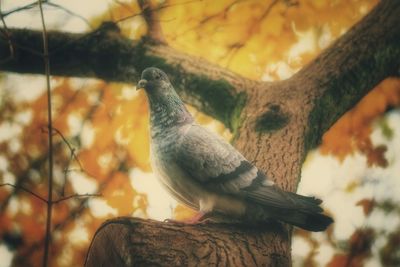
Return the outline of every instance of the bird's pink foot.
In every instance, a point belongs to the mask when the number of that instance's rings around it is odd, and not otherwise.
[[[205,223],[209,221],[211,216],[210,214],[201,212],[198,212],[196,215],[191,218],[183,220],[177,221],[179,220],[169,219],[164,220],[164,222],[173,223],[193,224]]]

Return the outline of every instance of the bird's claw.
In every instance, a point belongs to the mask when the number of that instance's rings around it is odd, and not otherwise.
[[[186,224],[190,225],[197,224],[203,224],[208,223],[213,221],[211,217],[212,217],[212,215],[203,213],[200,212],[193,217],[189,219],[183,220],[182,221],[171,219],[165,219],[164,222],[167,223],[171,223]]]

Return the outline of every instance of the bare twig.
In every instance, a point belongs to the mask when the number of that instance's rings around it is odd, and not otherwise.
[[[151,9],[151,13],[152,12],[160,11],[160,10],[176,6],[181,5],[190,4],[196,2],[203,1],[201,0],[188,0],[190,1],[181,2],[183,3],[169,4],[161,5],[155,8]],[[113,22],[118,23],[119,23],[133,18],[137,16],[143,15],[144,13],[142,8],[142,11],[138,13],[133,14],[122,18]]]
[[[16,183],[14,189],[9,195],[4,198],[0,204],[0,213],[4,212],[4,211],[8,205],[12,196],[16,195],[19,191],[21,189],[22,185],[26,183],[26,180],[29,180],[29,171],[32,169],[39,169],[39,165],[40,166],[46,161],[47,157],[46,155],[41,155],[37,158],[31,160],[29,165],[20,173],[17,172],[19,171],[15,171],[15,173],[17,177]],[[55,147],[59,147],[60,143],[55,145]]]
[[[14,58],[14,47],[11,41],[11,36],[6,23],[3,16],[2,11],[1,0],[0,1],[0,19],[3,25],[4,30],[1,31],[1,33],[5,36],[3,37],[7,40],[9,47],[10,55],[3,59],[0,59],[0,64],[4,63]]]
[[[17,177],[17,181],[13,191],[8,195],[4,198],[0,204],[0,213],[4,211],[8,204],[12,196],[18,193],[19,190],[26,180],[29,180],[29,171],[32,169],[39,169],[46,160],[47,156],[48,155],[44,154],[35,159],[30,159],[30,164],[20,173],[16,170],[14,170],[14,173]],[[84,118],[84,121],[90,120],[95,112],[99,105],[95,104],[90,107],[87,114]],[[73,171],[82,171],[87,174],[93,177],[95,176],[84,169],[79,163],[81,170],[75,170],[69,169],[68,172]],[[61,146],[63,142],[56,142],[53,146],[53,151],[57,151]],[[105,88],[103,85],[100,92],[98,101],[101,101],[104,95]],[[70,98],[67,102],[67,105],[73,103],[73,99]],[[44,127],[41,127],[42,132],[48,133],[48,130],[44,129]],[[63,109],[67,110],[65,105]],[[73,97],[77,96],[75,93]],[[53,130],[53,137],[55,134]]]
[[[231,9],[234,6],[240,2],[244,1],[246,0],[235,0],[229,4],[221,11],[217,12],[213,14],[203,18],[197,25],[193,27],[188,29],[181,33],[179,33],[180,36],[197,29],[201,27],[204,23],[205,24],[210,21],[221,16],[221,15],[225,17],[227,16],[227,14]]]
[[[260,22],[267,17],[269,13],[270,13],[272,9],[279,1],[280,0],[274,0],[274,2],[273,0],[267,8],[266,8],[261,16],[258,20],[258,22]]]
[[[253,26],[255,25],[250,25],[248,33],[243,39],[229,46],[230,49],[227,54],[228,54],[228,58],[226,66],[229,66],[231,61],[238,51],[243,47],[244,47],[247,42],[253,37],[256,32],[255,29],[258,28]],[[253,24],[260,24],[263,20],[267,18],[270,13],[272,9],[280,0],[273,0],[266,8],[260,17],[259,16]]]
[[[13,46],[16,48],[21,48],[19,49],[27,51],[33,54],[34,55],[43,56],[42,52],[40,52],[27,46],[22,45],[15,42],[12,42]]]
[[[192,3],[202,1],[200,0],[191,0],[179,3],[173,4],[167,4],[158,6],[153,8],[151,1],[147,0],[139,0],[138,2],[140,7],[142,11],[138,13],[133,14],[115,21],[115,23],[119,23],[124,21],[135,17],[141,15],[145,20],[147,24],[148,28],[148,36],[154,41],[161,43],[166,44],[166,40],[162,32],[162,29],[160,24],[160,20],[157,12],[164,9],[180,5],[190,4]],[[125,6],[127,5],[116,0],[114,1],[121,5]]]
[[[227,66],[229,66],[231,61],[238,51],[245,46],[247,42],[251,39],[256,32],[257,27],[253,26],[260,23],[267,18],[273,8],[278,2],[283,0],[272,0],[272,2],[268,4],[263,12],[259,17],[255,18],[253,24],[249,25],[249,29],[245,35],[242,39],[228,46],[228,51],[220,59],[227,58]],[[195,26],[185,30],[178,35],[181,36],[186,34],[201,27],[205,24],[219,17],[223,16],[227,16],[228,12],[236,5],[241,2],[242,2],[247,0],[234,0],[223,8],[222,10],[216,13],[210,15],[204,18]],[[168,7],[174,5],[163,5],[162,8]],[[294,4],[287,3],[288,8]],[[156,7],[153,12],[157,10]]]
[[[66,219],[59,223],[54,225],[54,231],[60,231],[64,229],[70,222],[79,216],[80,216],[83,211],[87,209],[87,206],[88,198],[85,198],[79,201],[81,202],[71,210],[70,209],[69,215]],[[17,262],[22,266],[24,265],[23,264],[27,263],[30,256],[42,245],[45,240],[41,239],[30,245],[30,247],[25,250],[24,251],[24,252],[18,255],[18,258],[20,262]],[[116,171],[112,171],[107,175],[107,179],[100,183],[99,190],[98,188],[97,192],[101,192],[111,181]]]
[[[61,190],[60,194],[61,196],[65,196],[65,190],[67,182],[68,174],[74,170],[70,169],[71,162],[72,162],[75,156],[75,151],[74,147],[72,151],[71,151],[69,159],[66,166],[63,171],[63,182],[60,192]],[[82,167],[80,170],[76,170],[78,171],[82,171]],[[80,164],[79,162],[78,160],[78,164]]]
[[[76,154],[76,149],[71,146],[71,145],[66,138],[61,132],[61,131],[56,128],[54,128],[53,127],[51,135],[57,134],[61,137],[62,141],[66,144],[70,152],[70,157],[68,161],[67,165],[64,170],[64,182],[62,186],[61,192],[61,196],[64,196],[65,192],[65,188],[67,179],[67,173],[71,171],[69,167],[73,159],[74,160],[78,163],[81,173],[82,171],[85,172],[85,171],[77,155]],[[42,128],[42,132],[49,132],[43,126]]]
[[[42,0],[42,4],[53,7],[59,9],[72,16],[78,18],[87,24],[87,25],[90,29],[94,29],[93,28],[89,21],[84,17],[80,15],[75,13],[68,9],[60,5],[53,3],[49,2],[46,0]],[[2,16],[5,17],[11,15],[11,14],[26,10],[29,10],[36,7],[37,5],[37,1],[33,2],[24,6],[16,8],[6,12],[2,13]]]
[[[38,0],[38,3],[40,11],[42,25],[43,49],[43,56],[45,68],[46,80],[47,93],[48,125],[48,152],[49,157],[48,160],[49,164],[48,185],[48,200],[47,209],[46,230],[44,251],[43,258],[43,267],[47,267],[49,260],[49,252],[51,240],[51,230],[52,210],[53,200],[52,202],[53,186],[53,141],[52,128],[53,130],[52,121],[52,111],[51,96],[50,73],[49,55],[48,48],[48,39],[44,16],[44,14],[41,0]]]
[[[118,0],[114,0],[113,2],[123,7],[130,12],[133,13],[134,11],[128,3],[125,3]]]
[[[66,138],[61,132],[61,131],[56,128],[52,128],[52,130],[51,135],[53,136],[56,134],[61,137],[62,141],[67,145],[68,149],[69,149],[72,156],[77,162],[79,166],[81,171],[85,170],[84,169],[77,155],[76,156],[75,147],[74,149]],[[46,128],[42,127],[42,132],[49,133],[47,127]]]
[[[245,0],[235,0],[225,7],[222,12],[219,12],[211,15],[204,18],[199,22],[198,26],[202,24],[204,24],[209,21],[217,17],[222,16],[220,15],[226,16],[230,9],[238,3],[243,1]]]
[[[68,172],[70,171],[70,168],[69,168],[72,161],[73,160],[74,160],[78,163],[80,170],[80,171],[84,171],[84,169],[75,151],[77,151],[71,145],[62,133],[58,129],[54,128],[52,129],[61,137],[63,141],[67,146],[70,152],[70,158],[64,170],[64,182],[62,186],[61,195],[62,196],[64,196],[65,192],[65,187],[66,185]]]
[[[49,2],[45,2],[45,3],[47,6],[51,6],[57,8],[74,17],[78,18],[87,24],[88,27],[92,30],[93,30],[93,28],[89,21],[84,17],[80,15],[75,13],[68,9],[60,5],[53,3]]]
[[[4,18],[9,15],[16,12],[24,10],[34,8],[37,4],[37,2],[31,3],[22,7],[17,8],[7,12],[2,12],[1,5],[1,0],[0,3],[0,19],[3,25],[4,29],[4,30],[0,29],[0,31],[9,44],[10,50],[10,56],[9,56],[5,59],[0,61],[0,63],[4,63],[8,61],[9,60],[13,59],[15,51],[15,50],[14,46],[21,49],[28,51],[36,55],[42,55],[42,53],[25,46],[21,46],[12,42],[11,40],[11,36],[8,29],[5,21]]]
[[[65,173],[74,172],[82,172],[87,174],[91,176],[93,176],[86,172],[86,170],[78,168],[74,169],[75,168],[65,168],[64,171]]]
[[[4,183],[0,184],[0,186],[10,186],[16,189],[19,189],[24,191],[30,194],[40,200],[46,203],[48,203],[48,200],[47,200],[36,193],[24,187],[19,185],[15,185],[10,183]]]
[[[7,11],[2,14],[3,16],[4,17],[5,17],[14,13],[19,12],[24,10],[28,10],[34,8],[37,4],[36,0],[35,2],[33,2],[24,6],[13,9],[9,11]],[[41,1],[44,2],[46,1]]]
[[[68,147],[73,157],[77,162],[80,168],[80,170],[84,170],[84,169],[78,157],[75,152],[75,148],[73,148],[69,142],[68,142],[66,138],[57,128],[53,128],[53,132],[54,131],[61,137],[63,141]]]
[[[100,197],[103,195],[99,194],[91,194],[87,193],[85,194],[75,194],[68,196],[60,198],[54,201],[53,200],[53,204],[57,204],[61,202],[65,201],[72,198],[81,198],[96,197]]]

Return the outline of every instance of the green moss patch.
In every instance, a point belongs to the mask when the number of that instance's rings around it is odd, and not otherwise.
[[[278,106],[271,106],[269,109],[258,118],[257,118],[255,127],[256,131],[263,133],[270,133],[279,130],[283,128],[287,125],[289,121],[289,117],[288,114],[283,113]]]

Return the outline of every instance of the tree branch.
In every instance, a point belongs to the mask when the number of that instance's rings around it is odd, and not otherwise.
[[[109,81],[136,83],[142,70],[149,66],[157,66],[165,70],[170,76],[177,90],[181,92],[187,103],[192,105],[215,117],[232,129],[235,127],[236,116],[244,105],[245,94],[243,91],[255,83],[217,66],[209,63],[204,60],[183,54],[163,44],[155,44],[145,38],[140,41],[133,41],[125,38],[119,34],[119,29],[112,23],[104,23],[100,28],[88,34],[76,34],[57,32],[48,32],[49,41],[50,61],[53,75],[84,77],[96,77]],[[22,29],[10,29],[10,34],[16,49],[13,59],[0,65],[0,70],[24,73],[32,73],[43,74],[44,70],[41,64],[40,32]],[[9,55],[8,40],[2,38],[0,42],[0,54]]]
[[[64,197],[58,199],[53,201],[52,203],[55,204],[57,204],[64,201],[71,199],[82,198],[96,197],[100,197],[103,195],[99,194],[91,194],[88,193],[84,194],[74,194]]]
[[[49,42],[50,58],[53,74],[63,76],[96,77],[109,81],[114,81],[135,83],[144,67],[157,66],[167,71],[177,89],[185,101],[221,121],[233,131],[238,125],[239,115],[244,106],[246,97],[256,88],[264,87],[268,89],[268,84],[252,81],[198,58],[181,53],[164,44],[156,44],[145,38],[140,41],[133,41],[125,38],[119,34],[119,30],[113,23],[105,23],[102,27],[88,34],[74,34],[58,32],[49,32]],[[293,83],[292,89],[307,91],[308,96],[307,101],[313,101],[321,95],[326,96],[317,103],[314,114],[325,114],[326,116],[312,116],[310,120],[312,137],[308,142],[310,146],[316,144],[324,131],[378,82],[389,75],[398,75],[399,33],[400,18],[396,15],[399,10],[399,2],[391,0],[382,2],[360,23],[291,79]],[[0,64],[0,70],[24,73],[45,73],[41,64],[40,39],[40,32],[17,29],[9,29],[10,35],[15,49],[13,59]],[[0,40],[0,54],[10,55],[10,46],[8,38],[3,36]],[[324,106],[335,106],[339,103],[346,103],[334,114],[328,114],[330,109]],[[310,85],[314,88],[297,85],[303,83]],[[345,87],[340,83],[345,81]]]
[[[152,8],[152,5],[151,1],[145,0],[139,0],[138,3],[142,11],[143,16],[147,24],[148,29],[148,33],[147,36],[149,37],[155,42],[166,44],[166,41],[164,35],[163,35],[161,26],[159,22],[159,18],[157,13],[155,9]]]
[[[189,225],[174,223],[165,223],[134,218],[117,218],[106,222],[97,230],[85,262],[85,266],[110,266],[235,266],[290,266],[290,258],[282,256],[290,251],[283,251],[287,248],[276,241],[282,239],[286,242],[290,239],[280,225],[273,224],[250,228],[242,225],[222,224],[211,224]],[[256,254],[251,253],[255,250],[261,252]],[[173,241],[173,249],[170,248]]]
[[[48,39],[46,25],[43,12],[42,1],[38,0],[38,4],[41,18],[42,26],[42,33],[43,57],[44,69],[46,77],[47,106],[48,134],[48,163],[49,167],[48,172],[48,195],[46,221],[46,229],[43,259],[42,263],[43,267],[47,267],[49,262],[49,251],[51,243],[52,231],[52,220],[53,198],[53,184],[54,174],[53,170],[54,166],[53,147],[53,139],[52,130],[53,126],[52,117],[52,110],[50,76],[49,52],[48,47]]]
[[[400,60],[400,10],[400,1],[387,0],[380,3],[359,23],[354,26],[343,36],[336,41],[317,58],[291,78],[295,84],[303,84],[303,86],[295,88],[302,92],[305,101],[314,103],[309,119],[309,135],[307,147],[312,147],[318,144],[324,134],[344,113],[355,105],[359,100],[384,79],[390,76],[399,76]]]

